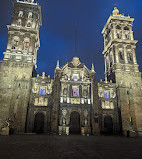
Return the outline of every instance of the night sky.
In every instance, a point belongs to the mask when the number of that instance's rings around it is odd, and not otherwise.
[[[71,61],[74,56],[78,56],[83,63],[90,69],[93,62],[95,66],[96,76],[98,80],[104,78],[104,59],[102,54],[103,48],[103,37],[101,33],[102,30],[113,9],[113,4],[115,3],[120,11],[120,13],[125,15],[129,15],[133,18],[135,18],[133,30],[134,32],[134,38],[139,41],[137,45],[137,49],[136,51],[138,63],[140,66],[140,72],[142,69],[142,0],[37,0],[41,6],[42,12],[42,26],[40,30],[40,40],[41,44],[40,48],[38,52],[37,71],[41,76],[42,71],[46,72],[46,75],[51,75],[51,78],[54,74],[54,70],[56,66],[56,61],[60,59],[60,66],[62,66],[69,61]],[[3,53],[6,49],[7,39],[8,34],[6,25],[11,24],[12,15],[13,11],[13,7],[12,2],[16,0],[0,0],[2,2],[0,6],[0,59],[4,58],[3,57]],[[77,44],[77,53],[75,53],[75,30],[77,30],[77,35],[78,39]]]

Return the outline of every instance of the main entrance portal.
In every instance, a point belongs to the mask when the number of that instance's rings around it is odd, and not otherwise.
[[[42,113],[38,113],[35,115],[34,126],[34,132],[39,134],[40,133],[44,133],[44,114]]]
[[[74,111],[74,112],[71,113],[70,118],[70,134],[80,134],[80,130],[81,132],[80,127],[80,114],[79,113]]]
[[[104,119],[104,125],[105,133],[111,133],[109,134],[113,133],[113,121],[111,116],[106,116]]]

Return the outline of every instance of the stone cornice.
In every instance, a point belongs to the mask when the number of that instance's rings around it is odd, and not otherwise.
[[[101,33],[104,34],[104,32],[106,29],[111,20],[118,20],[123,21],[121,20],[126,21],[133,22],[134,20],[134,18],[130,18],[125,16],[124,17],[118,16],[113,16],[111,15],[107,21],[107,22],[103,29]]]
[[[118,39],[114,39],[110,41],[106,47],[105,47],[103,52],[102,53],[102,54],[106,54],[104,53],[107,52],[110,47],[114,44],[118,44],[116,45],[120,44],[125,45],[123,44],[128,45],[136,45],[138,41],[136,40],[126,40]]]

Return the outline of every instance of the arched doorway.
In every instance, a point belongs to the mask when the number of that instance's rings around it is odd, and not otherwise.
[[[40,134],[40,133],[44,133],[44,114],[42,113],[38,113],[35,115],[34,126],[34,132]]]
[[[75,111],[71,113],[70,118],[70,134],[80,134],[80,114],[77,112]]]
[[[113,133],[113,121],[111,116],[106,116],[104,119],[104,129],[105,133],[109,133],[109,134]]]

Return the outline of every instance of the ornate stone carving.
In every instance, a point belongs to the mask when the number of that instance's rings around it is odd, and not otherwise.
[[[62,111],[63,116],[66,116],[67,112],[66,108],[65,110],[64,108]]]
[[[80,98],[71,98],[71,104],[80,104]]]
[[[86,109],[84,112],[84,117],[86,118],[88,115],[88,111]]]
[[[72,62],[75,67],[77,67],[80,63],[80,61],[78,57],[74,57]]]

